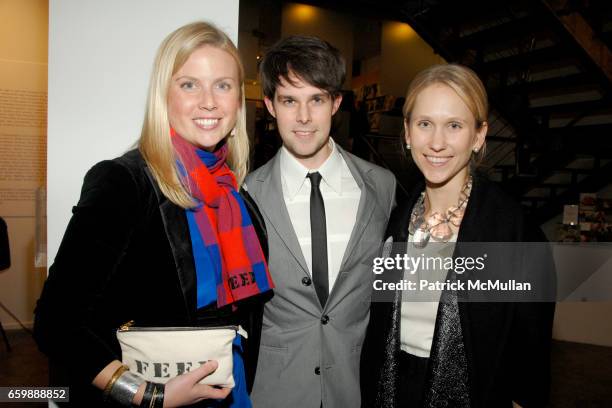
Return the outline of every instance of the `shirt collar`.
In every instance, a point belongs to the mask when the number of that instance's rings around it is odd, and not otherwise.
[[[322,177],[322,181],[339,194],[341,194],[342,167],[343,159],[332,138],[330,136],[329,141],[332,148],[331,154],[319,168],[310,170],[304,166],[288,151],[284,145],[281,148],[280,163],[280,167],[286,193],[289,199],[293,199],[303,186],[309,172],[313,172],[318,171]]]
[[[308,169],[296,160],[294,156],[288,151],[284,145],[281,147],[280,158],[280,167],[283,184],[284,192],[288,197],[289,199],[293,199],[301,189],[308,173]]]
[[[321,174],[323,181],[340,196],[342,192],[342,182],[343,160],[338,148],[332,138],[330,136],[330,143],[332,148],[332,152],[325,162],[320,167],[317,171]]]

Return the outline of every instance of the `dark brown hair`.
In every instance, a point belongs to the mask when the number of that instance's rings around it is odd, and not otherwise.
[[[345,79],[346,71],[345,60],[337,49],[327,42],[316,37],[308,36],[291,36],[279,41],[270,48],[264,57],[260,67],[260,73],[264,95],[270,99],[274,97],[276,89],[282,79],[291,84],[294,84],[289,77],[290,72],[303,81],[311,85],[326,91],[333,97],[339,96]]]

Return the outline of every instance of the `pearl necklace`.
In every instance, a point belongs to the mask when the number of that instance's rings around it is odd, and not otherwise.
[[[465,212],[471,191],[472,185],[472,176],[470,175],[462,188],[457,205],[449,207],[443,214],[435,212],[425,219],[425,191],[422,192],[412,211],[409,226],[409,232],[413,237],[413,243],[415,247],[422,248],[426,246],[430,239],[437,242],[448,242],[455,235],[450,225],[451,224],[456,227],[459,227]]]

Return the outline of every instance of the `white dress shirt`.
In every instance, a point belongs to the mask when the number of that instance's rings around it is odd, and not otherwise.
[[[343,257],[355,223],[360,199],[361,191],[343,158],[330,137],[329,142],[332,148],[331,154],[318,169],[309,169],[304,166],[283,146],[281,152],[280,161],[281,181],[284,200],[296,235],[307,265],[312,277],[312,256],[310,210],[310,198],[311,188],[310,181],[307,177],[308,173],[318,171],[322,177],[320,188],[325,207],[327,240],[329,290],[331,291],[338,275]]]

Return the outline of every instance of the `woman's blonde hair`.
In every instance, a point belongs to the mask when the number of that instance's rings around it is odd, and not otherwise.
[[[181,68],[193,52],[203,46],[212,46],[228,52],[235,60],[238,68],[241,87],[240,95],[241,101],[234,134],[226,138],[228,149],[227,163],[234,173],[239,185],[243,182],[248,170],[249,148],[249,141],[246,129],[244,86],[244,69],[237,49],[227,35],[210,23],[196,22],[181,27],[166,37],[159,47],[154,63],[149,86],[144,120],[138,147],[164,195],[175,204],[184,208],[192,208],[196,203],[181,181],[180,174],[176,164],[177,157],[171,141],[167,105],[169,88],[172,76]]]
[[[405,120],[409,121],[417,98],[421,91],[433,84],[442,84],[447,86],[454,90],[463,101],[474,116],[476,129],[480,129],[487,121],[488,113],[488,103],[486,90],[482,82],[474,71],[467,67],[457,64],[443,64],[439,65],[434,65],[418,73],[409,86],[406,96],[406,100],[403,107],[403,113]],[[481,148],[474,159],[476,163],[480,162],[484,156],[485,152],[486,142]]]

